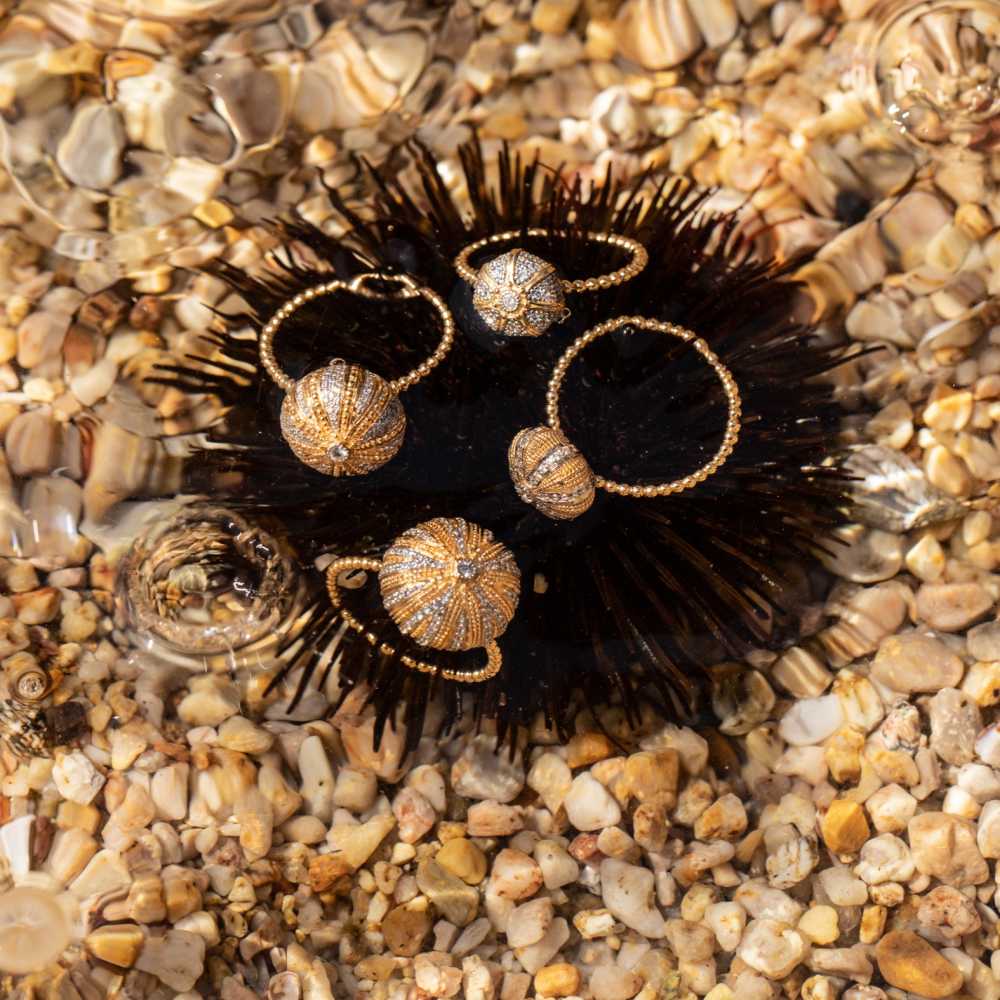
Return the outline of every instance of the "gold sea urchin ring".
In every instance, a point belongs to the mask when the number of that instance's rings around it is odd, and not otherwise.
[[[680,493],[698,485],[719,470],[733,452],[741,430],[742,403],[739,389],[732,374],[704,340],[688,329],[673,324],[636,316],[624,316],[597,325],[576,339],[557,362],[550,379],[546,396],[547,425],[522,430],[512,441],[508,456],[511,478],[522,499],[553,519],[570,519],[580,516],[592,505],[596,488],[627,497],[648,498]],[[713,458],[693,472],[676,480],[653,485],[626,484],[596,476],[583,456],[569,441],[562,430],[559,414],[559,396],[564,378],[572,362],[585,347],[600,337],[625,327],[661,332],[691,344],[715,371],[721,382],[728,401],[728,415],[723,439]]]
[[[543,228],[530,228],[491,235],[465,247],[454,260],[456,271],[473,289],[473,303],[479,315],[492,330],[507,336],[540,336],[556,321],[569,315],[564,302],[567,294],[604,290],[626,282],[640,273],[649,261],[645,246],[632,238],[612,233],[589,232],[584,235],[588,242],[602,243],[629,251],[632,257],[628,264],[607,274],[576,280],[562,279],[552,264],[522,248],[514,248],[488,261],[477,269],[469,263],[472,255],[487,247],[525,238],[563,236],[568,234]]]
[[[405,275],[368,271],[348,281],[333,280],[307,288],[283,304],[261,330],[259,345],[261,364],[273,381],[286,392],[279,419],[284,439],[301,462],[329,476],[364,475],[384,465],[401,449],[407,421],[398,395],[429,374],[446,355],[454,340],[454,320],[446,304],[434,291]],[[278,364],[274,354],[274,338],[286,320],[312,300],[341,291],[369,298],[423,298],[433,306],[441,319],[442,337],[435,351],[411,372],[391,382],[363,367],[338,358],[296,380],[287,375]],[[371,287],[375,281],[398,286],[396,293],[386,293]]]
[[[495,639],[505,631],[516,611],[520,588],[520,573],[513,555],[485,529],[458,518],[434,518],[406,531],[391,544],[383,558],[345,557],[336,560],[326,568],[327,589],[332,604],[348,627],[364,636],[365,640],[389,656],[395,651],[343,606],[339,576],[346,570],[363,570],[377,574],[384,607],[401,632],[425,647],[456,652],[484,647],[487,655],[486,667],[473,671],[452,670],[406,655],[399,657],[404,666],[419,672],[438,675],[447,680],[470,683],[482,682],[496,676],[502,665],[502,655]]]

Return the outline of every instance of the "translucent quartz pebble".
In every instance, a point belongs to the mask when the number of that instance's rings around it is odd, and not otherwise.
[[[32,887],[19,887],[0,895],[0,969],[10,974],[22,974],[42,969],[55,961],[70,942],[71,935],[68,919],[52,893]]]

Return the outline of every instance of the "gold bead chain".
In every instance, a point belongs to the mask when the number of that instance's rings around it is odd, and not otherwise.
[[[712,459],[694,472],[672,482],[644,486],[621,483],[595,476],[595,485],[605,491],[628,497],[656,497],[680,493],[698,485],[720,469],[734,450],[741,430],[742,401],[737,384],[731,373],[705,341],[693,332],[677,325],[636,316],[625,316],[609,320],[590,329],[575,340],[567,349],[554,367],[546,395],[547,424],[555,431],[562,433],[559,415],[559,396],[563,380],[571,363],[584,348],[601,336],[627,326],[664,333],[691,344],[706,360],[719,377],[728,401],[728,415],[723,441]]]
[[[291,391],[296,382],[282,370],[276,360],[273,346],[275,336],[287,319],[306,304],[319,297],[340,291],[344,291],[370,298],[408,298],[422,297],[432,305],[439,315],[442,325],[442,338],[436,349],[428,358],[409,373],[389,383],[390,388],[398,394],[420,381],[436,367],[449,351],[454,341],[455,325],[450,311],[445,303],[432,289],[418,284],[406,275],[377,272],[366,272],[349,281],[333,280],[308,288],[283,303],[262,329],[259,341],[260,359],[264,368],[273,381],[286,392]],[[377,292],[367,286],[372,280],[398,284],[402,287],[396,295]]]
[[[626,282],[640,273],[648,262],[648,253],[642,244],[627,236],[611,233],[589,232],[584,235],[588,242],[605,244],[619,247],[632,253],[632,259],[626,266],[604,275],[576,280],[560,279],[565,293],[596,291],[606,289]],[[475,284],[478,272],[470,263],[471,256],[486,246],[511,242],[524,237],[532,238],[553,236],[564,237],[568,235],[565,231],[554,231],[537,227],[524,230],[514,230],[486,237],[464,248],[455,259],[454,265],[459,276],[469,284]]]
[[[337,576],[346,571],[357,570],[378,573],[382,567],[381,560],[361,557],[343,557],[332,562],[325,571],[327,590],[331,604],[348,627],[365,638],[368,643],[387,656],[395,655],[397,651],[389,644],[380,641],[377,635],[367,630],[361,621],[343,606]],[[480,683],[491,679],[498,674],[502,666],[502,654],[496,642],[492,641],[486,645],[487,661],[486,666],[476,671],[454,671],[404,654],[399,657],[401,663],[406,667],[420,673],[440,676],[445,680],[463,683]]]

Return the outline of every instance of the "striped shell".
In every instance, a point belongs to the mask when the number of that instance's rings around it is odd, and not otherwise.
[[[360,366],[336,361],[299,379],[285,397],[281,408],[280,423],[282,434],[297,458],[310,467],[328,475],[364,475],[382,466],[394,457],[402,445],[406,426],[405,413],[397,395],[384,379]]]
[[[526,502],[553,520],[571,520],[584,514],[593,504],[595,496],[595,477],[585,458],[561,433],[547,426],[539,426],[521,430],[512,441],[508,455],[510,475],[518,495]]]
[[[478,313],[491,329],[507,336],[540,336],[562,315],[564,308],[564,295],[562,285],[554,267],[543,259],[519,248],[488,261],[479,271],[474,286],[473,303]]]
[[[504,632],[514,615],[519,600],[520,572],[511,552],[487,530],[458,518],[436,518],[408,530],[398,537],[383,556],[379,579],[383,604],[401,632],[423,645],[442,650],[458,651],[482,647]]]

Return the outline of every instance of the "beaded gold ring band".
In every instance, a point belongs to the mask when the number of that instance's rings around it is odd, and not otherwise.
[[[326,568],[326,583],[330,601],[346,625],[387,656],[396,652],[343,606],[339,576],[346,571],[359,570],[377,573],[383,604],[399,631],[420,645],[439,650],[458,651],[485,648],[487,664],[479,670],[453,670],[403,654],[399,661],[409,669],[464,683],[480,683],[495,677],[502,667],[502,655],[496,640],[513,618],[519,600],[520,572],[511,552],[487,530],[459,518],[437,518],[408,529],[391,544],[382,559],[346,556],[335,560]]]
[[[648,261],[648,253],[641,243],[629,237],[612,233],[589,232],[584,235],[588,242],[606,244],[631,252],[631,260],[623,267],[604,275],[572,280],[561,278],[552,264],[523,249],[515,248],[488,261],[477,269],[470,262],[471,256],[485,248],[526,238],[564,236],[568,234],[543,228],[530,228],[491,235],[464,248],[453,262],[459,276],[473,287],[473,304],[478,314],[493,331],[512,337],[539,337],[555,322],[568,316],[565,301],[566,294],[600,291],[629,281],[644,269]]]
[[[638,316],[624,316],[597,325],[576,339],[564,353],[553,370],[546,394],[547,425],[523,429],[515,437],[507,454],[511,478],[520,497],[550,518],[568,520],[583,515],[594,502],[596,488],[627,497],[649,498],[681,493],[702,483],[722,467],[734,450],[741,430],[742,400],[733,375],[704,340],[688,329],[672,324]],[[691,344],[717,373],[728,401],[728,415],[722,442],[713,457],[698,469],[676,480],[653,485],[625,484],[595,475],[587,461],[562,431],[559,413],[559,397],[565,375],[573,361],[585,347],[602,336],[627,327],[663,333]]]
[[[259,342],[261,364],[270,377],[286,394],[281,406],[280,423],[283,438],[300,461],[316,470],[331,476],[364,475],[378,468],[394,457],[403,444],[407,419],[398,395],[425,377],[442,361],[454,342],[455,320],[444,302],[434,291],[404,275],[368,271],[349,281],[333,280],[308,288],[283,304],[263,327]],[[274,338],[290,316],[315,299],[341,291],[369,298],[388,299],[410,299],[421,297],[431,304],[441,319],[442,337],[433,354],[407,374],[390,382],[363,367],[338,358],[296,380],[287,375],[278,365],[274,352]],[[373,282],[396,286],[394,293],[375,289]]]

